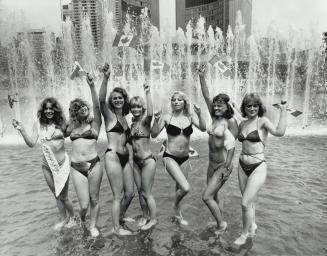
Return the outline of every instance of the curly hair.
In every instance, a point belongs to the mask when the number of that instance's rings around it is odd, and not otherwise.
[[[131,109],[134,105],[138,105],[142,106],[142,113],[144,114],[146,110],[145,103],[144,99],[142,97],[138,96],[135,96],[131,98],[130,101],[130,107]]]
[[[234,114],[234,111],[229,102],[230,100],[230,99],[228,95],[223,93],[220,93],[213,98],[212,103],[213,103],[216,102],[224,102],[222,103],[226,104],[227,109],[224,113],[222,117],[228,119],[232,118]],[[214,108],[213,104],[212,104],[211,115],[213,117],[215,116],[214,112]]]
[[[66,119],[63,111],[61,106],[57,100],[58,99],[56,99],[52,97],[46,97],[41,103],[37,113],[37,117],[39,120],[40,125],[45,126],[53,122],[55,124],[56,128],[63,129],[63,128],[66,124]],[[49,120],[46,116],[44,112],[44,111],[46,107],[47,103],[50,103],[52,106],[53,111],[54,109],[54,115],[52,120]]]
[[[108,98],[108,105],[110,110],[114,112],[115,112],[115,108],[112,102],[113,94],[114,92],[119,93],[123,96],[124,100],[124,104],[122,109],[122,113],[123,115],[127,115],[128,114],[130,110],[129,99],[128,95],[125,89],[121,87],[115,87],[110,94]]]
[[[171,97],[171,101],[175,95],[180,95],[182,98],[184,102],[184,109],[183,111],[186,116],[190,116],[190,103],[188,98],[185,93],[184,93],[180,91],[177,91],[173,92],[173,93]]]
[[[250,103],[257,104],[259,107],[258,116],[261,117],[263,116],[266,111],[266,109],[262,102],[261,98],[260,98],[259,94],[255,93],[247,93],[244,97],[242,101],[240,109],[243,117],[246,117],[246,113],[245,110],[246,106]]]
[[[79,111],[81,107],[86,106],[90,111],[90,108],[87,102],[84,100],[80,98],[76,98],[70,102],[69,109],[70,122],[75,126],[73,127],[75,127],[81,124],[87,117],[83,118],[83,120],[79,117],[78,112]],[[91,113],[87,114],[90,115],[90,114]]]

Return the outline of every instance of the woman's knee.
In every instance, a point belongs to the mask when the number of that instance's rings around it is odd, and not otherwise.
[[[90,195],[90,201],[91,207],[93,207],[97,205],[99,201],[99,196],[95,195]]]
[[[183,191],[184,193],[188,193],[190,190],[190,186],[188,182],[187,182],[181,186],[180,187]]]
[[[132,200],[133,199],[135,195],[134,191],[126,191],[124,195],[127,201]]]
[[[80,211],[84,213],[86,213],[88,210],[89,204],[87,203],[82,203],[80,206]]]
[[[203,202],[207,204],[209,201],[213,200],[213,196],[208,193],[206,192],[208,191],[204,191],[202,195],[202,198]]]
[[[242,201],[241,205],[243,210],[247,210],[251,208],[252,208],[252,200],[244,199],[242,199]]]

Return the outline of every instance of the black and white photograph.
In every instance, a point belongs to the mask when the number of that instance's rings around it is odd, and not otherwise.
[[[302,256],[327,256],[327,0],[0,0],[0,254],[4,256],[105,256],[257,256],[261,255]]]

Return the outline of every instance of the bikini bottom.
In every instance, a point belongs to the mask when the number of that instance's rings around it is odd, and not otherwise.
[[[254,170],[264,162],[266,161],[264,160],[263,160],[257,163],[251,164],[246,164],[240,159],[239,158],[239,163],[243,170],[245,174],[249,177]]]
[[[76,163],[77,162],[71,162],[71,167],[82,174],[86,177],[88,177],[91,172],[93,168],[100,160],[99,156],[96,156],[96,157],[88,161]]]
[[[150,154],[150,155],[144,158],[143,159],[136,156],[133,156],[133,160],[136,165],[142,170],[144,166],[146,160],[150,159],[154,159],[152,160],[156,161],[156,159],[154,155],[152,154]]]
[[[189,157],[188,155],[184,157],[178,157],[170,154],[165,151],[163,154],[162,158],[163,156],[163,158],[168,157],[176,161],[180,167],[185,161],[186,161],[190,158]]]
[[[129,160],[129,156],[128,152],[127,154],[122,154],[118,152],[114,152],[116,153],[120,163],[123,169]],[[113,151],[113,150],[109,148],[105,151],[105,155],[108,152]]]

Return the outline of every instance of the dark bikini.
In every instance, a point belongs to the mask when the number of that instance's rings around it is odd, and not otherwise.
[[[107,133],[112,132],[118,133],[121,134],[125,133],[127,138],[131,137],[130,136],[130,129],[124,130],[124,129],[121,123],[120,123],[117,118],[117,121],[114,127],[107,131],[106,131]],[[119,160],[122,167],[124,168],[127,163],[129,160],[129,155],[127,151],[127,154],[122,154],[118,152],[115,152],[118,157]],[[105,155],[108,152],[113,151],[111,148],[107,148],[107,150],[105,151]]]
[[[93,168],[100,160],[99,156],[96,156],[96,157],[90,160],[82,162],[77,163],[71,161],[71,167],[73,168],[82,174],[86,177],[88,177],[91,172]],[[71,141],[82,138],[85,139],[89,139],[89,140],[93,139],[97,140],[98,138],[98,136],[96,132],[91,128],[90,129],[86,131],[81,134],[76,133],[72,133],[70,136]]]
[[[182,134],[186,137],[189,137],[193,132],[192,124],[183,129],[169,123],[166,127],[166,131],[168,135],[175,136]],[[171,158],[177,162],[180,166],[186,161],[189,159],[189,155],[182,157],[178,157],[170,154],[165,151],[162,156],[163,158],[167,157]]]
[[[257,159],[261,160],[261,161],[257,163],[249,164],[244,163],[240,158],[239,160],[240,166],[241,166],[244,172],[247,176],[250,176],[253,171],[265,161],[255,156],[255,155],[260,154],[264,153],[263,152],[252,154],[242,152],[241,155],[247,155]],[[258,130],[258,120],[257,123],[257,129],[251,132],[245,137],[244,136],[242,133],[239,134],[238,139],[240,142],[244,142],[246,140],[250,142],[255,143],[261,142],[264,146],[263,142],[260,137]]]

